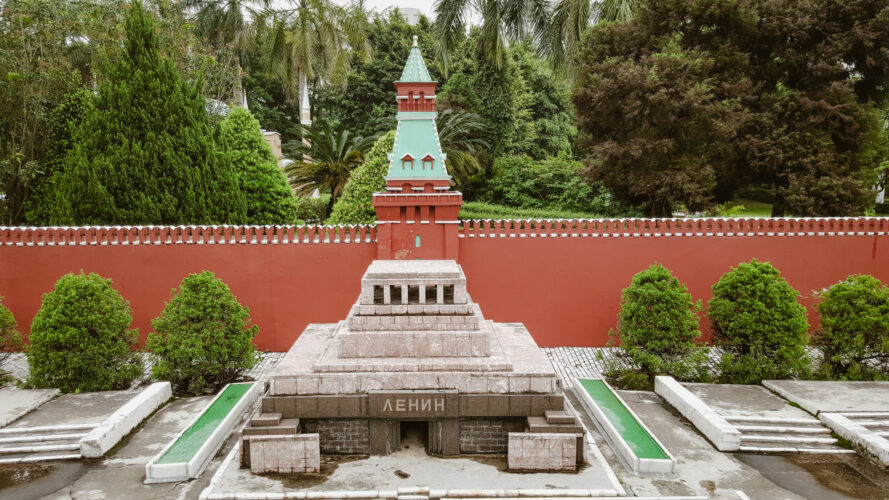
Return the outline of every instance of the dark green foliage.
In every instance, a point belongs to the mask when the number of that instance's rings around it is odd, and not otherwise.
[[[460,219],[485,219],[508,220],[526,220],[531,219],[535,220],[556,219],[587,219],[601,217],[598,213],[574,212],[559,211],[547,209],[540,209],[518,208],[475,201],[465,201],[460,209],[459,216]]]
[[[876,168],[887,156],[887,139],[880,116],[889,82],[889,52],[880,49],[889,45],[889,6],[882,0],[814,0],[809,2],[744,0],[729,2],[719,0],[643,0],[636,17],[628,24],[599,24],[584,43],[575,100],[582,145],[592,177],[603,181],[622,201],[645,204],[649,215],[668,215],[670,203],[683,202],[691,210],[706,209],[711,203],[729,201],[744,186],[768,184],[774,195],[773,215],[858,215],[872,204]]]
[[[437,106],[439,110],[450,109],[470,111],[480,116],[484,124],[484,131],[482,137],[488,145],[487,152],[492,159],[506,154],[526,152],[531,146],[534,134],[530,109],[531,95],[518,67],[512,59],[506,59],[501,69],[489,61],[476,46],[477,31],[473,30],[472,34],[464,43],[462,49],[470,56],[460,64],[454,64],[454,71],[440,91]]]
[[[53,291],[44,295],[42,305],[32,323],[27,354],[30,370],[29,385],[41,388],[55,387],[65,392],[99,391],[127,388],[142,372],[141,358],[131,350],[137,343],[138,331],[128,329],[132,321],[130,306],[111,285],[111,281],[93,273],[88,275],[82,274],[68,274],[58,280]]]
[[[231,110],[229,114],[219,125],[220,145],[226,149],[228,156],[238,174],[240,189],[245,196],[247,213],[246,223],[261,225],[281,225],[290,224],[295,220],[296,202],[289,185],[259,127],[259,123],[248,110],[239,107]]]
[[[344,188],[342,195],[334,206],[330,217],[327,221],[328,224],[370,224],[376,222],[376,216],[372,205],[373,194],[384,190],[386,185],[384,177],[387,175],[389,166],[388,156],[394,145],[395,131],[390,131],[378,139],[365,159],[364,163],[353,171],[351,178]]]
[[[523,152],[534,159],[541,159],[567,153],[570,157],[577,132],[574,122],[574,115],[569,86],[564,79],[554,73],[547,62],[535,56],[531,48],[524,44],[517,44],[510,47],[510,53],[530,92],[530,100],[528,104],[533,131],[531,141]]]
[[[798,291],[794,290],[773,266],[767,262],[754,261],[743,263],[722,276],[712,288],[713,296],[708,305],[708,313],[712,328],[712,340],[714,345],[723,349],[724,353],[720,362],[721,380],[725,382],[746,384],[757,383],[765,379],[781,379],[808,376],[810,360],[806,352],[808,324],[805,308],[797,302]]]
[[[127,37],[123,53],[109,63],[105,80],[100,83],[92,106],[72,134],[72,146],[65,160],[64,172],[54,184],[55,190],[53,224],[167,224],[240,223],[245,221],[245,200],[238,187],[237,173],[217,150],[201,90],[200,77],[196,83],[184,82],[172,60],[160,56],[152,17],[137,0],[131,4],[125,23]]]
[[[651,390],[656,375],[670,375],[680,380],[692,381],[709,380],[710,376],[706,366],[708,358],[707,349],[696,344],[696,339],[700,336],[698,312],[701,308],[700,301],[694,302],[686,287],[661,265],[655,264],[649,268],[638,273],[633,277],[631,285],[623,290],[616,332],[611,332],[613,342],[619,340],[620,348],[616,357],[633,368],[624,367],[612,361],[606,365],[607,375],[624,388],[638,390]]]
[[[820,294],[822,299],[818,306],[821,327],[813,343],[821,349],[823,360],[817,375],[827,379],[856,380],[886,380],[889,376],[889,287],[870,275],[853,275]]]
[[[673,204],[682,203],[691,210],[703,210],[713,205],[712,194],[716,184],[716,163],[721,156],[720,145],[732,137],[727,105],[714,94],[716,82],[706,76],[712,71],[713,62],[706,54],[682,50],[674,40],[666,40],[649,51],[637,52],[638,36],[631,25],[617,25],[602,29],[594,29],[586,44],[574,97],[583,150],[587,153],[588,176],[608,187],[620,202],[642,206],[647,217],[671,217]],[[625,51],[638,57],[619,57]]]
[[[616,216],[634,212],[614,203],[606,190],[599,185],[585,182],[580,178],[581,164],[562,157],[537,161],[521,156],[506,156],[496,160],[494,164],[494,176],[488,183],[485,191],[481,196],[482,200],[489,203],[528,209],[545,209],[559,211],[592,213],[604,216]]]
[[[319,223],[323,221],[327,213],[329,195],[323,195],[318,198],[304,198],[300,197],[296,198],[296,220],[311,224]]]
[[[36,225],[45,225],[49,223],[53,210],[54,194],[56,190],[54,184],[59,178],[63,171],[66,157],[72,146],[72,133],[78,126],[82,118],[87,112],[92,102],[92,94],[88,89],[77,88],[65,95],[60,104],[53,110],[48,145],[48,159],[45,163],[46,167],[41,175],[41,181],[35,188],[32,196],[28,203],[28,208],[26,216],[29,223]]]
[[[152,321],[154,331],[149,334],[146,345],[155,359],[153,374],[155,378],[170,381],[177,393],[198,395],[207,390],[215,391],[223,385],[234,381],[245,371],[253,367],[258,359],[258,354],[251,342],[258,332],[257,325],[249,326],[250,320],[249,309],[242,306],[232,294],[228,286],[209,271],[204,271],[199,274],[191,274],[182,281],[178,290],[174,289],[172,299],[166,305],[161,315]]]

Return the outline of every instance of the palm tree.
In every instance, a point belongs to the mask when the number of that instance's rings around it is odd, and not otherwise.
[[[372,147],[376,137],[363,137],[353,135],[341,125],[333,126],[321,119],[310,127],[303,127],[304,142],[292,144],[292,152],[304,159],[285,167],[285,172],[294,191],[299,195],[306,196],[312,194],[315,189],[329,189],[331,194],[327,209],[327,216],[331,213],[333,207],[350,177],[352,170],[362,163],[365,155]]]
[[[301,109],[301,123],[306,126],[312,125],[308,94],[308,81],[343,83],[349,68],[350,48],[368,57],[370,46],[366,36],[367,24],[363,0],[358,0],[346,8],[337,6],[330,0],[292,0],[293,8],[280,10],[271,13],[267,49],[271,66],[282,80],[285,95],[291,102],[298,101]],[[360,16],[365,16],[365,22],[360,21]]]
[[[482,23],[478,44],[484,55],[499,68],[503,65],[507,42],[522,39],[528,36],[535,40],[540,40],[547,32],[549,16],[549,0],[436,0],[435,6],[439,43],[438,54],[447,70],[450,53],[454,50],[466,31],[467,25],[467,18],[473,14],[481,14]]]
[[[242,82],[242,66],[245,62],[246,56],[254,41],[254,32],[255,20],[260,17],[259,7],[266,8],[270,5],[270,0],[186,0],[185,5],[188,9],[198,9],[194,16],[194,21],[198,32],[210,42],[214,49],[230,48],[235,52],[237,77],[235,87],[233,91],[233,100],[246,108],[246,97]],[[248,19],[244,14],[249,14],[253,19]]]
[[[558,0],[554,7],[549,25],[543,38],[541,46],[542,52],[546,53],[556,65],[565,65],[571,70],[575,61],[581,38],[586,29],[600,21],[628,22],[632,19],[637,9],[639,0]]]
[[[460,110],[447,109],[439,112],[436,122],[440,143],[443,151],[446,155],[446,168],[458,185],[464,185],[474,176],[483,172],[483,168],[476,155],[483,149],[489,146],[487,142],[479,136],[485,127],[480,117],[476,113]]]
[[[498,67],[502,67],[507,42],[530,38],[540,49],[559,64],[572,61],[583,33],[588,27],[601,20],[627,21],[632,18],[639,0],[559,0],[551,10],[548,0],[436,0],[435,8],[439,41],[438,53],[447,68],[450,53],[454,50],[466,31],[468,17],[473,14],[481,14],[482,22],[478,44],[484,55]]]

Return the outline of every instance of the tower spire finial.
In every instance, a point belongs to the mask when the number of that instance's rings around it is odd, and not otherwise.
[[[413,41],[412,45],[413,47],[417,47],[418,45],[418,36],[416,35],[413,36]]]

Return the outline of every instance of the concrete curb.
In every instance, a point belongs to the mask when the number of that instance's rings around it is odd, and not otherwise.
[[[889,467],[889,440],[864,427],[856,423],[840,413],[821,413],[818,418],[827,426],[842,437],[854,443],[857,449],[877,462],[884,467]]]
[[[108,417],[97,427],[80,439],[80,452],[84,457],[93,458],[101,457],[107,452],[134,428],[159,407],[168,401],[172,396],[171,386],[170,382],[159,382],[151,385],[121,407]]]
[[[632,470],[639,473],[671,473],[675,471],[676,461],[670,452],[659,440],[655,435],[611,387],[605,384],[642,428],[663,451],[668,458],[662,459],[641,458],[637,456],[608,418],[582,386],[579,378],[574,378],[574,390],[581,403],[589,412],[623,462]]]
[[[802,409],[813,415],[817,416],[819,412],[817,407],[811,407],[805,402],[796,401],[794,394],[786,390],[779,385],[776,385],[773,380],[764,380],[760,382],[764,387],[777,394],[788,401],[794,402],[794,403],[799,405]],[[781,382],[780,380],[776,382]]]
[[[741,432],[735,427],[673,378],[669,376],[656,376],[655,381],[655,393],[663,398],[686,418],[690,420],[711,442],[720,451],[736,451],[740,449]]]
[[[35,399],[25,406],[20,408],[18,412],[8,415],[4,418],[0,418],[0,427],[3,427],[9,424],[36,409],[60,394],[60,389],[46,389],[41,393],[39,397]]]
[[[222,395],[229,384],[222,388],[203,410],[199,413],[150,461],[146,465],[146,476],[144,481],[146,484],[183,481],[193,478],[198,477],[239,421],[244,413],[265,390],[265,383],[262,381],[252,382],[252,385],[194,454],[188,462],[158,464],[157,461],[175,444],[178,439],[200,419],[204,412]]]

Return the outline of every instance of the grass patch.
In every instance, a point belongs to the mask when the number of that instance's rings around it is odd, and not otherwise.
[[[600,214],[542,209],[529,209],[517,208],[479,202],[464,202],[461,208],[459,215],[459,219],[579,219],[604,218]]]
[[[772,210],[772,204],[748,199],[740,199],[736,201],[743,206],[744,210],[739,213],[736,217],[770,217]]]
[[[830,436],[837,440],[836,445],[842,448],[851,450],[855,448],[852,442],[844,438],[833,432]]]

